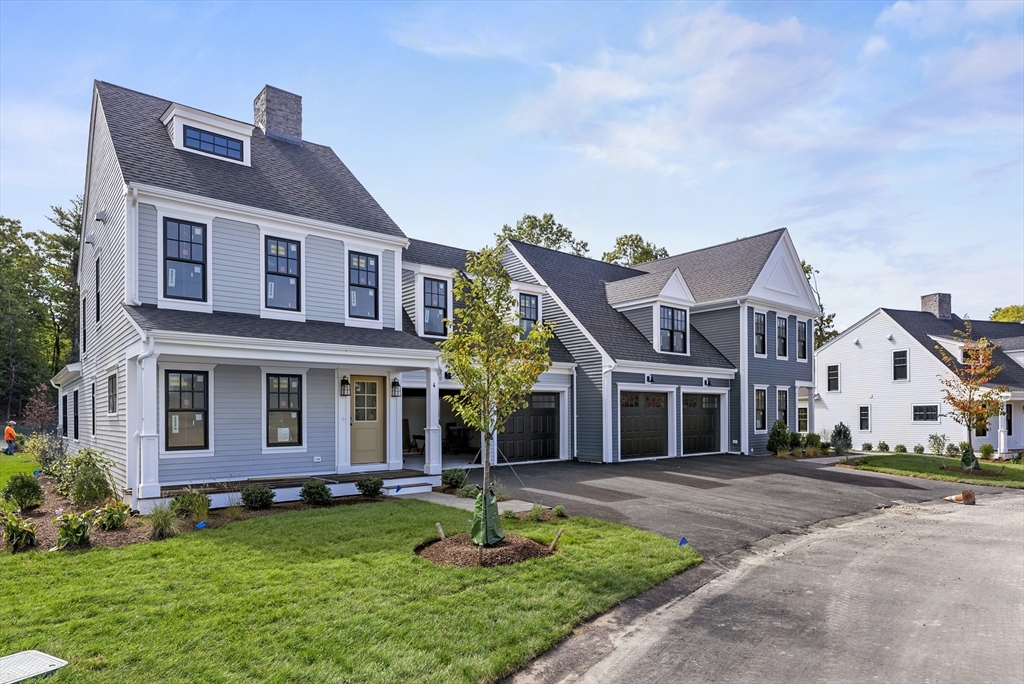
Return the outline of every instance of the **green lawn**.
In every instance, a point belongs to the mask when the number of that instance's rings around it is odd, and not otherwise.
[[[861,459],[865,464],[856,466],[859,469],[969,484],[1024,488],[1024,464],[1016,464],[1006,463],[1003,476],[998,478],[973,476],[959,470],[961,459],[915,454],[866,455]],[[982,468],[987,471],[998,471],[1005,467],[1003,463],[996,464],[982,462]],[[940,465],[956,467],[959,471],[940,470]]]
[[[500,677],[554,644],[577,624],[699,562],[698,553],[659,536],[601,520],[578,518],[548,523],[501,521],[507,530],[550,542],[558,527],[565,527],[556,556],[495,568],[438,567],[414,555],[413,546],[435,535],[435,520],[451,534],[468,530],[467,512],[413,500],[391,500],[379,503],[285,513],[244,521],[166,541],[84,551],[0,555],[0,641],[6,653],[35,648],[71,662],[53,682],[475,682]]]
[[[10,477],[17,473],[26,472],[30,473],[39,468],[37,463],[33,460],[33,456],[30,452],[16,452],[13,456],[0,453],[0,491],[6,485]]]

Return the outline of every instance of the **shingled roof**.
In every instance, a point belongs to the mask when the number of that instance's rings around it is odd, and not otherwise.
[[[144,184],[289,215],[331,223],[399,238],[406,236],[329,147],[306,142],[301,145],[268,136],[254,126],[251,138],[250,167],[176,149],[160,119],[172,102],[100,81],[95,84],[125,182]]]
[[[517,241],[511,241],[514,246],[564,304],[606,351],[616,360],[731,369],[735,367],[691,324],[690,356],[658,353],[647,338],[622,314],[608,303],[605,284],[644,275],[643,271],[556,251]]]
[[[760,234],[639,265],[634,268],[647,272],[656,272],[678,268],[697,303],[739,298],[747,295],[760,274],[786,229],[782,228]]]
[[[658,296],[676,269],[666,269],[657,272],[638,275],[620,280],[605,283],[606,294],[609,303],[613,304]]]
[[[410,238],[408,247],[403,252],[403,262],[460,270],[465,270],[466,264],[467,250],[431,242]]]
[[[929,312],[881,308],[884,312],[934,356],[941,361],[942,357],[930,336],[954,339],[957,330],[964,331],[964,320],[954,314],[950,319],[941,319]],[[1024,389],[1024,368],[1004,353],[1004,348],[1000,346],[993,350],[993,366],[1003,366],[993,385],[1003,385],[1016,389]],[[1021,323],[1012,323],[971,320],[972,334],[975,339],[985,337],[992,341],[1018,338],[1022,327]]]

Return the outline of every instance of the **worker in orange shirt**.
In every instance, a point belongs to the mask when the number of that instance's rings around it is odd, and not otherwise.
[[[14,447],[16,439],[16,433],[13,427],[16,425],[15,421],[9,421],[4,432],[4,436],[7,446],[4,453],[8,455],[14,455]]]

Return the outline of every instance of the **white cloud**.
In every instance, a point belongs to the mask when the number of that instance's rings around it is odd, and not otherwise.
[[[1011,0],[973,0],[969,2],[951,2],[947,0],[900,0],[881,11],[875,23],[880,26],[891,26],[905,30],[918,37],[931,36],[960,31],[967,25],[998,24],[1007,24],[1009,17],[1021,14],[1024,9],[1024,4]]]
[[[865,43],[861,51],[861,57],[866,59],[885,52],[889,50],[889,42],[882,36],[872,35]]]

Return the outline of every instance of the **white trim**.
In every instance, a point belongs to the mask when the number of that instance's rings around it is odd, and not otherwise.
[[[157,306],[160,308],[209,313],[213,313],[213,227],[214,215],[193,212],[186,208],[179,209],[156,204],[157,218]],[[164,279],[165,269],[165,219],[199,223],[205,225],[204,254],[204,285],[205,301],[189,300],[165,297]]]
[[[168,132],[176,149],[227,162],[248,167],[251,167],[251,137],[253,133],[253,124],[247,124],[175,103],[172,103],[161,116],[160,120],[166,128],[171,128]],[[184,124],[206,132],[240,140],[243,147],[242,160],[237,160],[184,146]]]
[[[691,327],[690,323],[691,319],[689,308],[659,301],[651,306],[653,318],[652,329],[652,340],[653,346],[656,352],[675,356],[684,356],[689,357],[691,350]],[[686,328],[685,332],[686,348],[686,352],[673,352],[660,349],[661,311],[662,307],[673,309],[681,310],[685,313]]]
[[[928,423],[941,424],[943,415],[941,411],[942,401],[936,401],[936,404],[926,403],[911,403],[911,412],[910,421],[912,425],[915,423]],[[936,408],[936,420],[914,420],[914,408],[919,407],[928,407],[934,405]]]
[[[394,315],[393,328],[397,331],[402,331],[402,313],[403,309],[402,304],[403,299],[402,286],[403,280],[402,249],[393,249],[394,299]]]
[[[754,434],[767,434],[768,430],[767,425],[767,392],[770,386],[767,385],[753,384],[754,392],[754,417],[753,430]],[[758,391],[765,391],[765,427],[762,429],[758,429],[756,423],[756,418],[757,404],[756,400]]]
[[[166,361],[161,359],[157,361],[157,393],[158,454],[159,459],[178,459],[198,457],[209,457],[215,455],[214,438],[214,398],[215,370],[216,364],[202,363]],[[166,416],[167,412],[165,384],[167,370],[185,372],[207,372],[207,405],[206,409],[207,433],[207,449],[181,450],[177,449],[168,451],[166,447]]]
[[[719,410],[720,436],[720,446],[726,446],[718,451],[708,452],[700,452],[689,454],[685,452],[683,440],[679,446],[679,452],[681,456],[696,456],[704,454],[731,453],[737,453],[730,450],[731,446],[729,439],[729,424],[730,420],[729,397],[730,388],[724,387],[703,386],[695,389],[697,391],[687,391],[687,386],[681,386],[680,398],[680,435],[684,437],[685,423],[682,418],[685,407],[682,402],[686,394],[700,395],[713,394],[720,396]]]
[[[843,331],[838,335],[824,344],[822,347],[815,349],[815,355],[819,354],[858,328],[876,315],[883,313],[881,308],[877,308]],[[887,316],[893,324],[902,329],[892,318]]]
[[[414,301],[415,317],[414,322],[417,336],[438,340],[447,339],[447,335],[440,335],[432,333],[425,333],[423,329],[424,323],[425,306],[424,289],[426,279],[446,282],[446,318],[451,319],[453,315],[453,296],[452,291],[453,277],[450,271],[447,275],[438,275],[433,272],[422,270],[414,273]],[[430,269],[437,272],[443,269]]]
[[[90,437],[95,438],[97,433],[96,428],[97,409],[96,402],[97,393],[96,384],[96,377],[92,375],[89,385],[91,390],[90,423]]]
[[[386,248],[379,248],[368,243],[351,242],[345,239],[344,246],[343,291],[344,295],[343,302],[344,323],[348,326],[375,329],[383,329],[384,304],[382,279],[383,275],[383,253]],[[350,277],[349,273],[351,252],[375,256],[377,257],[376,315],[374,319],[356,317],[350,316]]]
[[[515,301],[515,319],[517,324],[521,324],[521,295],[525,294],[536,297],[537,303],[537,319],[534,325],[539,325],[544,322],[543,311],[543,295],[545,291],[544,287],[530,284],[513,282],[510,291]]]
[[[297,321],[304,322],[306,318],[306,240],[307,234],[264,224],[259,224],[258,272],[260,275],[260,295],[259,305],[261,318]],[[299,294],[298,311],[293,311],[266,307],[266,280],[267,276],[266,265],[266,242],[267,238],[294,241],[299,242],[299,269],[298,284]]]
[[[627,360],[615,365],[615,369],[622,372],[655,373],[682,377],[711,378],[731,380],[739,372],[735,369],[714,368],[708,367],[644,362]]]
[[[739,372],[740,384],[740,453],[745,454],[749,452],[749,430],[750,426],[749,411],[749,389],[747,380],[749,364],[748,353],[749,338],[752,332],[750,328],[751,322],[748,318],[748,307],[745,302],[738,305],[740,324],[739,338],[740,344],[740,367]]]
[[[677,457],[680,453],[677,443],[677,423],[681,415],[681,406],[678,395],[683,387],[675,385],[624,383],[616,383],[615,403],[619,408],[617,415],[617,432],[619,436],[619,442],[615,445],[614,452],[617,461],[622,462],[621,445],[622,438],[621,425],[621,394],[623,390],[628,392],[661,393],[670,395],[667,401],[671,402],[667,408],[668,425],[667,430],[667,453],[659,457]],[[627,458],[628,461],[641,460],[634,458]],[[639,457],[642,458],[658,458],[657,457]]]
[[[858,427],[858,432],[871,434],[872,430],[873,419],[872,412],[872,408],[870,404],[865,405],[860,403],[858,406],[858,419],[857,423]],[[865,408],[868,409],[868,429],[861,428],[861,409]]]
[[[120,401],[118,401],[117,391],[118,379],[118,365],[116,362],[114,365],[107,368],[103,377],[107,386],[105,389],[105,397],[107,401],[107,408],[104,413],[107,417],[116,416],[119,414]],[[115,411],[109,411],[110,396],[109,387],[109,380],[112,375],[114,378],[115,400]]]
[[[795,334],[796,344],[796,348],[794,351],[797,363],[808,363],[813,353],[813,338],[811,334],[813,322],[805,318],[797,317]],[[802,322],[805,328],[805,354],[804,358],[800,358],[799,354],[800,350],[799,329]]]
[[[262,408],[261,417],[261,454],[296,453],[306,453],[308,449],[308,428],[307,375],[308,367],[266,366],[260,366],[261,376],[261,404]],[[301,405],[301,426],[302,434],[301,444],[296,446],[276,447],[269,445],[267,441],[267,423],[268,417],[267,394],[267,378],[268,374],[281,375],[300,375],[302,388]]]
[[[789,360],[789,347],[788,340],[789,322],[788,315],[782,313],[780,317],[780,312],[776,312],[776,333],[775,337],[776,341],[776,354],[775,358],[778,360]],[[779,355],[778,349],[779,331],[779,321],[781,320],[785,322],[786,329],[784,339],[785,339],[786,355]]]
[[[752,350],[754,358],[768,359],[767,348],[767,316],[768,310],[755,307],[751,307],[753,310],[753,318],[751,322],[752,327],[751,334],[753,341],[753,345]],[[765,353],[758,353],[756,350],[756,327],[757,317],[759,314],[764,316],[765,320]]]
[[[911,380],[909,348],[904,348],[900,349],[891,349],[890,364],[890,381],[894,383],[909,383]],[[907,377],[903,379],[895,379],[895,353],[900,352],[900,351],[905,352],[906,368]]]
[[[826,393],[842,393],[842,383],[841,362],[837,362],[835,363],[826,363]],[[829,375],[829,368],[836,365],[837,369],[837,390],[832,390],[828,389]]]

